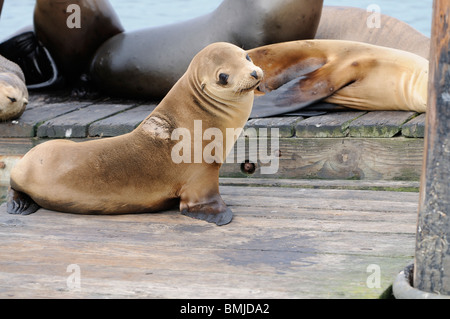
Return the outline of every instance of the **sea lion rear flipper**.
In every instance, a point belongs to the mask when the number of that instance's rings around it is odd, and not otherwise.
[[[14,190],[14,189],[10,188],[8,192],[7,213],[11,214],[22,215],[29,215],[35,212],[41,207],[35,203],[27,194],[20,192]]]
[[[353,76],[350,71],[343,74],[337,64],[328,62],[327,64],[312,72],[300,76],[263,95],[255,98],[250,118],[267,117],[282,114],[294,112],[304,108],[312,104],[323,100],[332,95],[337,91],[347,85],[354,82]]]

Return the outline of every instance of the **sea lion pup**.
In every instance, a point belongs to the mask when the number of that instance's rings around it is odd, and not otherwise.
[[[58,211],[85,214],[115,214],[151,212],[167,209],[179,202],[180,211],[185,215],[221,225],[229,223],[233,214],[220,197],[218,183],[219,169],[238,136],[226,134],[227,129],[239,130],[245,125],[251,110],[255,89],[263,77],[262,71],[252,63],[246,52],[238,47],[227,43],[216,43],[207,47],[195,56],[186,72],[152,113],[132,132],[121,136],[78,143],[65,140],[55,140],[44,143],[34,148],[24,156],[12,170],[7,210],[10,214],[31,214],[39,207]],[[220,131],[226,141],[210,133]],[[201,141],[195,141],[195,136],[200,136]]]
[[[430,38],[424,35],[406,23],[388,15],[380,14],[378,22],[374,17],[374,13],[363,9],[351,7],[347,7],[325,6],[322,11],[322,15],[316,35],[314,39],[327,39],[355,41],[407,51],[418,55],[428,59],[430,50]],[[375,24],[380,21],[379,25]]]
[[[106,41],[96,52],[90,68],[90,75],[98,87],[108,93],[127,97],[162,98],[185,71],[193,56],[202,48],[213,42],[229,42],[245,49],[249,49],[268,44],[288,41],[313,38],[317,29],[324,0],[224,0],[217,9],[210,13],[199,17],[178,23],[157,27],[147,28],[119,34]],[[124,79],[133,79],[133,81],[124,81]]]
[[[272,116],[297,111],[318,101],[323,101],[355,109],[371,111],[384,110],[396,110],[422,112],[426,112],[429,62],[424,58],[409,52],[358,42],[334,40],[304,40],[274,44],[247,51],[255,64],[263,69],[265,76],[259,88],[265,95],[256,98],[250,118]]]
[[[19,118],[23,113],[28,103],[28,91],[25,82],[25,78],[22,71],[18,65],[0,55],[0,121],[13,120]]]

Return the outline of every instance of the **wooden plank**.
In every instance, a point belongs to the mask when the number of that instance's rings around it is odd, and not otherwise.
[[[310,137],[326,138],[335,137],[344,137],[348,135],[348,128],[351,122],[361,116],[365,114],[365,112],[335,112],[324,115],[312,117],[298,123],[295,128],[296,136],[305,138]]]
[[[58,261],[53,259],[47,264],[36,263],[7,265],[0,261],[0,269],[6,269],[0,272],[0,295],[5,298],[168,298],[207,299],[211,298],[228,299],[279,298],[377,298],[382,290],[388,286],[401,264],[407,264],[411,258],[400,257],[396,259],[382,257],[335,255],[319,255],[312,253],[300,253],[290,254],[289,259],[278,260],[277,255],[269,252],[250,253],[247,260],[236,262],[236,256],[243,257],[246,252],[238,251],[234,253],[213,258],[206,258],[212,255],[201,251],[178,249],[172,247],[161,250],[155,249],[158,254],[152,256],[146,255],[142,258],[146,265],[139,267],[135,267],[135,259],[128,254],[132,248],[118,246],[124,255],[117,256],[115,260],[123,260],[125,265],[111,265],[108,257],[100,245],[90,245],[89,249],[82,245],[73,245],[67,249],[72,250],[74,254],[64,253]],[[70,289],[67,284],[71,273],[67,271],[68,261],[80,267],[80,289]],[[370,274],[367,270],[369,265],[377,265],[380,269],[380,288],[374,289],[368,288],[366,282]],[[282,264],[277,274],[267,273],[271,266],[263,266],[257,262],[263,258]],[[224,259],[235,264],[225,268],[222,262]],[[198,271],[192,271],[188,265],[199,265]],[[208,270],[200,266],[208,264]],[[96,256],[94,263],[89,257]],[[251,257],[256,261],[251,264]],[[175,254],[181,257],[175,259]],[[16,286],[9,285],[17,282]],[[79,255],[82,250],[85,254]]]
[[[406,123],[402,126],[402,135],[406,137],[417,138],[424,138],[425,134],[425,123],[426,115],[424,112]]]
[[[391,284],[394,277],[413,257],[418,193],[404,193],[299,189],[295,188],[278,188],[232,187],[222,186],[221,193],[236,215],[229,226],[219,227],[185,217],[176,211],[148,214],[109,216],[87,216],[59,213],[41,210],[31,216],[12,216],[4,213],[4,205],[0,207],[0,296],[10,298],[106,298],[128,297],[139,298],[206,298],[211,295],[217,298],[376,298]],[[80,267],[80,289],[72,289],[66,284],[72,272],[67,272],[67,267],[74,264]],[[338,208],[325,210],[327,200],[346,202],[350,197],[355,201],[350,210]],[[380,287],[371,289],[367,284],[373,265],[380,268]],[[370,210],[378,207],[375,202],[383,203],[385,199],[398,205],[399,210],[379,211]],[[311,208],[307,198],[320,202],[321,207]]]
[[[36,131],[41,123],[59,116],[61,116],[74,111],[82,109],[92,104],[92,102],[66,102],[68,103],[46,104],[42,104],[26,110],[18,120],[5,122],[0,123],[0,137],[32,137],[36,136]]]
[[[288,179],[267,179],[251,177],[245,178],[220,178],[219,181],[220,185],[227,186],[242,186],[265,187],[280,187],[301,188],[324,189],[370,190],[399,191],[419,192],[420,182],[416,181],[401,181],[367,180],[324,180]]]
[[[37,137],[62,138],[82,138],[88,136],[88,128],[90,124],[97,121],[124,111],[134,107],[135,105],[131,104],[97,103],[87,107],[47,121],[40,126],[37,131]]]
[[[128,133],[135,129],[152,111],[156,108],[157,104],[145,104],[125,111],[118,114],[93,123],[89,127],[89,136],[93,136],[106,137],[116,136]]]
[[[23,155],[29,150],[36,145],[37,142],[36,139],[24,138],[0,138],[0,155],[6,156],[10,155],[14,156],[15,155]]]
[[[257,161],[252,160],[256,166],[256,171],[250,176],[260,178],[331,179],[346,180],[350,179],[371,180],[390,180],[419,181],[420,179],[423,157],[423,139],[411,139],[398,137],[389,139],[383,138],[372,138],[368,139],[352,138],[337,138],[333,139],[317,138],[279,138],[278,144],[268,150],[273,156],[272,161],[266,164],[260,162],[259,150],[250,153],[250,145],[246,150],[245,159],[257,159]],[[234,153],[235,157],[229,157],[220,170],[221,177],[242,177],[249,176],[241,172],[241,163],[235,155],[243,152],[236,144]],[[275,170],[275,174],[265,174],[260,168],[264,166],[272,166]],[[252,140],[248,144],[258,144],[259,140]]]
[[[373,111],[375,112],[370,112],[352,122],[349,127],[349,137],[380,137],[391,138],[401,132],[402,125],[412,118],[417,113],[411,112],[389,111]]]
[[[259,129],[267,129],[267,135],[270,135],[270,130],[273,128],[279,128],[279,136],[282,138],[289,138],[295,136],[295,127],[297,123],[303,120],[303,117],[297,116],[293,116],[291,117],[278,117],[268,118],[252,119],[248,121],[244,128],[244,132],[246,132],[248,136],[255,137],[259,133]],[[250,134],[251,129],[255,129],[256,134]]]
[[[255,174],[249,175],[242,173],[241,168],[242,163],[237,157],[229,158],[220,171],[221,177],[236,177],[302,179],[362,180],[411,181],[420,181],[423,158],[423,139],[414,139],[397,137],[389,139],[374,139],[340,138],[331,139],[315,138],[280,138],[273,151],[277,151],[278,165],[275,161],[265,164],[259,161],[258,149],[252,153],[252,158],[257,158]],[[0,139],[0,155],[23,155],[35,145],[47,141],[43,139]],[[274,174],[262,174],[261,165],[278,167]],[[247,149],[242,152],[245,159],[250,159],[248,142]],[[238,154],[238,149],[236,144],[234,155]],[[269,138],[268,144],[270,148],[271,142]],[[259,144],[257,139],[254,143]],[[77,141],[84,139],[73,139]]]

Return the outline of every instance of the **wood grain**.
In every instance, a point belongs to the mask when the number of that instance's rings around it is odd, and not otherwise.
[[[377,298],[392,282],[394,277],[413,257],[418,193],[303,189],[294,188],[221,186],[222,197],[235,213],[234,221],[226,227],[219,227],[183,216],[177,211],[148,214],[109,216],[85,216],[41,210],[31,216],[15,216],[6,214],[4,204],[0,209],[0,297],[9,298],[262,298]],[[67,280],[72,273],[67,271],[67,266],[77,264],[81,271],[81,289],[74,290],[67,287]],[[380,267],[381,284],[379,288],[369,288],[366,282],[371,274],[367,267],[374,264]]]

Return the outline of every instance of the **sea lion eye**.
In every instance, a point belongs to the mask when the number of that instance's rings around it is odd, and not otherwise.
[[[224,73],[220,73],[219,76],[219,83],[223,85],[227,85],[228,83],[228,81],[229,75]]]
[[[16,98],[12,97],[6,97],[13,103],[14,103],[18,100]]]
[[[247,60],[251,62],[252,62],[252,61],[248,54],[247,53],[246,58]]]

